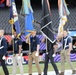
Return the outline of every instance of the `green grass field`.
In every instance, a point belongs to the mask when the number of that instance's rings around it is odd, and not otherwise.
[[[24,73],[28,73],[28,65],[23,65],[24,69]],[[49,65],[48,70],[49,71],[53,71],[53,68],[51,64],[49,63],[48,67]],[[35,65],[34,63],[32,67],[33,71],[33,72],[37,72],[37,70]],[[12,66],[7,66],[10,74],[12,74]],[[70,69],[70,68],[66,62],[65,64],[65,68],[66,70],[69,69]],[[1,65],[0,68],[0,75],[4,75]],[[44,65],[43,63],[40,63],[41,70],[43,71]],[[61,64],[60,63],[56,63],[58,67],[59,71],[60,70]],[[72,62],[73,65],[76,69],[76,62]],[[19,68],[17,68],[17,74],[19,74]]]

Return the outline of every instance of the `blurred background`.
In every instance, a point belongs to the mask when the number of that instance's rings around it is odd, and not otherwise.
[[[11,32],[12,27],[9,23],[8,20],[9,22],[10,16],[9,7],[6,6],[6,0],[1,4],[0,5],[0,29],[4,29],[5,31],[5,38],[7,39],[8,45],[8,52],[9,54],[12,49],[12,46],[10,44],[11,37],[12,31]],[[76,53],[76,0],[66,0],[67,5],[70,12],[70,16],[68,16],[68,21],[64,28],[67,29],[68,29],[69,35],[73,37],[73,51],[72,49],[71,53]],[[22,4],[22,0],[15,0],[17,8],[19,20],[21,29],[21,34],[22,32],[21,38],[23,42],[22,46],[24,54],[25,55],[27,55],[27,53],[29,50],[29,45],[25,42],[24,29],[24,16],[20,15],[20,12]],[[52,26],[53,30],[57,33],[58,30],[59,20],[58,8],[57,1],[59,0],[49,0],[50,2],[50,6],[51,12],[52,16],[51,14]],[[42,13],[41,0],[31,0],[31,4],[34,12],[34,17],[35,21],[39,21],[41,19]],[[40,55],[41,55],[45,52],[46,48],[46,43],[42,43],[41,41],[43,37],[43,36],[40,31],[41,25],[37,23],[34,23],[34,27],[37,31],[37,35],[40,40]]]

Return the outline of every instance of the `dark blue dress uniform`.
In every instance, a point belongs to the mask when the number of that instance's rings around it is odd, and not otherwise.
[[[59,75],[59,72],[57,67],[54,61],[54,60],[53,56],[52,56],[54,52],[53,47],[54,44],[55,46],[56,42],[55,43],[51,43],[51,42],[47,40],[47,49],[48,53],[45,54],[45,58],[44,67],[44,75],[47,75],[48,66],[49,60],[50,60],[53,67],[56,73],[56,75]]]
[[[0,47],[0,60],[3,70],[5,74],[5,75],[9,75],[8,69],[7,68],[5,64],[5,60],[2,59],[3,56],[6,55],[7,48],[7,44],[6,39],[2,37],[0,40],[1,40]],[[1,48],[2,47],[4,48]]]

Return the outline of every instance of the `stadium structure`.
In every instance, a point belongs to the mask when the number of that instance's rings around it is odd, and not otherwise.
[[[9,7],[6,6],[6,0],[4,3],[0,4],[0,29],[4,29],[5,31],[5,38],[9,41],[11,37],[10,35],[12,34],[12,30],[11,32],[12,27],[9,23],[8,20],[9,22],[10,16]],[[68,21],[64,28],[70,30],[68,31],[72,34],[70,34],[73,38],[73,44],[76,40],[76,3],[75,5],[76,1],[76,0],[65,0],[68,2],[66,2],[70,12],[70,15],[68,17]],[[58,31],[59,19],[58,8],[57,1],[59,0],[49,0],[50,2],[51,15],[52,25],[53,30],[56,32]],[[39,21],[41,19],[42,13],[41,0],[31,0],[31,4],[34,11],[34,15],[35,21]],[[19,20],[22,34],[22,36],[23,46],[25,44],[24,39],[25,41],[24,34],[24,16],[20,15],[20,11],[22,4],[22,0],[15,0],[17,8]],[[34,23],[34,27],[37,31],[37,34],[41,42],[42,37],[43,37],[40,31],[41,25],[38,23]],[[45,46],[45,44],[41,43],[41,49],[40,47],[41,51],[46,49]],[[28,45],[27,46],[28,48]]]

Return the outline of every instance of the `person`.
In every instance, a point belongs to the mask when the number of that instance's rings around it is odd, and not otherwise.
[[[76,53],[76,41],[74,39],[73,42],[73,50],[72,48],[71,53]]]
[[[36,35],[36,30],[35,30],[31,33],[30,42],[30,48],[31,50],[29,52],[28,60],[29,58],[28,62],[29,72],[28,70],[29,75],[32,75],[32,63],[34,59],[38,72],[38,75],[41,75],[41,68],[40,68],[38,59],[39,57],[39,39]]]
[[[63,32],[63,51],[62,49],[60,54],[61,58],[61,71],[60,75],[64,75],[65,69],[65,59],[66,61],[69,65],[72,70],[72,74],[76,74],[76,71],[71,63],[70,58],[70,53],[72,49],[72,37],[69,36],[67,31],[65,29]]]
[[[0,30],[0,61],[5,75],[9,75],[8,69],[7,68],[5,64],[5,57],[7,50],[7,43],[5,38],[4,37],[4,30]]]
[[[12,56],[13,62],[13,73],[11,74],[16,75],[17,64],[17,62],[20,70],[20,74],[23,75],[24,75],[23,67],[22,62],[22,42],[20,38],[17,38],[17,34],[15,30],[13,33],[14,36],[12,41],[14,42],[12,42],[13,48],[13,58]]]
[[[44,69],[44,75],[47,75],[48,66],[49,60],[50,60],[53,67],[55,71],[56,75],[59,75],[59,72],[57,67],[54,61],[54,57],[56,53],[56,51],[54,50],[56,47],[56,43],[51,43],[47,38],[46,41],[47,39],[46,43],[47,41],[47,46],[46,44],[47,48],[45,56]],[[45,39],[44,37],[43,39]]]
[[[76,42],[75,40],[73,47],[74,48],[76,48]]]
[[[61,35],[58,35],[56,39],[56,52],[60,54],[60,53],[62,49],[62,39]]]

